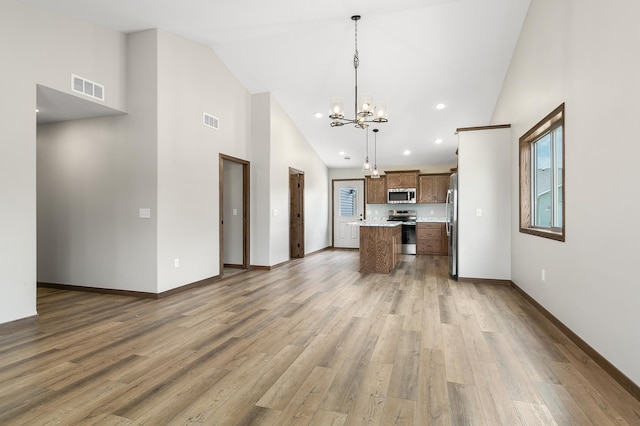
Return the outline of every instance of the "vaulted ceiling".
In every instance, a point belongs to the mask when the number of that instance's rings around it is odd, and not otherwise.
[[[439,164],[455,162],[456,128],[489,124],[530,0],[327,0],[321,1],[299,0],[187,0],[21,0],[29,3],[125,32],[156,28],[167,30],[210,46],[251,93],[271,92],[320,156],[329,167],[360,167],[365,155],[365,132],[352,126],[330,128],[328,116],[330,98],[343,97],[347,116],[354,116],[354,24],[350,17],[356,14],[363,16],[358,24],[359,76],[359,91],[387,104],[389,122],[379,126],[377,153],[379,169],[388,166]],[[434,108],[440,102],[447,107],[441,110]],[[317,112],[323,113],[323,118],[315,118]]]

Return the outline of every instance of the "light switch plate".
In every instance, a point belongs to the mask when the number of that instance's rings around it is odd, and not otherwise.
[[[482,209],[478,208],[476,210],[476,216],[480,217],[481,215],[482,217]]]

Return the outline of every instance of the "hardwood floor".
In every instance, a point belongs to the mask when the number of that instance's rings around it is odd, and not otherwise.
[[[577,425],[640,424],[640,404],[512,289],[503,285],[459,283],[448,278],[445,256],[404,256],[392,275],[359,274],[357,251],[324,251],[271,271],[250,271],[203,287],[158,300],[50,289],[38,289],[38,322],[0,329],[0,425],[75,424],[121,425],[134,424],[279,425],[300,424],[323,425],[381,424],[431,425]]]

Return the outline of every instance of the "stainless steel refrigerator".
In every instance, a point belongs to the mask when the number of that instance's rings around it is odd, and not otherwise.
[[[448,240],[449,274],[454,278],[458,278],[458,177],[457,173],[453,173],[450,178],[449,187],[446,200],[446,217],[447,215],[446,229]]]

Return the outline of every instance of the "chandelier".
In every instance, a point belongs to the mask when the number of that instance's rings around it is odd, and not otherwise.
[[[365,129],[370,122],[381,123],[387,122],[387,112],[385,103],[378,102],[374,105],[373,100],[371,96],[362,96],[358,100],[358,75],[359,59],[357,43],[357,22],[361,19],[361,15],[355,15],[351,17],[355,24],[355,50],[353,62],[355,73],[355,96],[354,101],[355,109],[354,119],[344,118],[344,106],[342,98],[331,98],[329,118],[333,121],[330,122],[331,127],[337,127],[352,123],[358,128]]]

